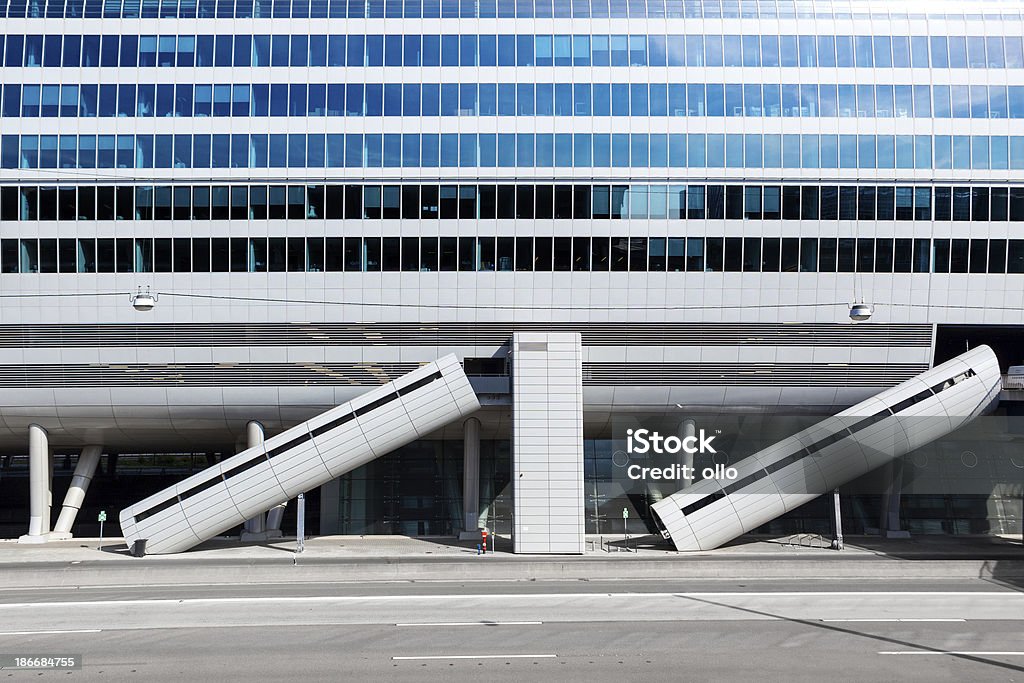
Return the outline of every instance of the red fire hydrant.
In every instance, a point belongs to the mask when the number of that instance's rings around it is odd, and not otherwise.
[[[483,553],[486,554],[487,550],[488,538],[488,530],[485,528],[481,530],[481,539],[482,543],[481,544]]]

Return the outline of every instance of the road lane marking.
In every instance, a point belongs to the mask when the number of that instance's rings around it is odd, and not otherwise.
[[[877,653],[880,655],[952,655],[975,656],[1024,656],[1024,651],[918,651],[881,651]]]
[[[168,598],[146,599],[0,603],[0,608],[37,608],[45,606],[84,607],[102,605],[139,606],[183,604],[234,604],[378,601],[423,602],[473,600],[485,597],[489,600],[527,600],[559,598],[565,600],[573,600],[583,598],[642,598],[681,598],[716,599],[839,597],[851,598],[876,597],[973,597],[1000,597],[1010,600],[1024,600],[1024,594],[1008,591],[943,591],[925,592],[919,591],[867,592],[831,591],[827,592],[676,592],[654,593],[649,592],[541,593],[472,595],[462,594],[357,596],[309,596],[265,597],[259,596],[208,598]]]
[[[530,659],[549,658],[557,658],[557,654],[511,654],[509,655],[445,655],[423,656],[393,656],[391,659],[396,661],[401,660],[437,660],[460,659],[503,659],[526,658]]]
[[[102,629],[75,629],[73,630],[53,630],[31,631],[18,631],[0,632],[0,636],[23,635],[40,635],[63,634],[90,633],[98,633],[102,632]]]
[[[846,622],[863,623],[890,623],[894,622],[905,623],[935,623],[958,622],[967,622],[966,618],[880,618],[876,619],[870,618],[851,618],[847,619],[820,619],[825,623],[842,623]]]
[[[411,623],[396,623],[395,626],[400,627],[410,627],[429,626],[433,627],[454,626],[501,626],[524,625],[542,625],[543,621],[510,621],[500,622],[477,621],[473,622],[441,622],[423,623],[419,622]]]

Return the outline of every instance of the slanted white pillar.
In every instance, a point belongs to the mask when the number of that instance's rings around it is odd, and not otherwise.
[[[881,504],[880,535],[884,538],[909,538],[911,533],[901,528],[900,511],[903,477],[903,458],[897,458],[886,465],[884,475],[886,479],[886,489],[883,494]]]
[[[480,445],[480,430],[481,424],[479,420],[471,417],[464,422],[464,450],[463,515],[463,530],[459,537],[471,539],[478,537],[479,520],[480,516],[479,503]]]
[[[29,424],[30,516],[28,533],[19,538],[19,543],[46,543],[51,527],[52,471],[48,435],[44,428],[36,424]]]
[[[680,424],[678,436],[682,441],[689,437],[696,437],[696,428],[695,421],[691,419],[686,419]],[[683,465],[687,467],[692,473],[693,462],[694,458],[693,453],[682,452]],[[692,479],[683,478],[679,483],[681,488],[687,488],[693,483]]]
[[[246,541],[255,541],[266,540],[266,535],[265,516],[263,512],[244,522],[241,540]],[[246,449],[253,448],[263,443],[265,436],[262,424],[257,421],[249,421],[246,426]]]
[[[99,462],[103,448],[98,445],[88,445],[81,451],[70,486],[64,500],[62,509],[54,528],[54,533],[65,535],[70,539],[73,526]]]
[[[266,525],[266,530],[269,536],[281,537],[282,533],[280,529],[284,513],[287,507],[287,502],[270,509],[267,514]]]

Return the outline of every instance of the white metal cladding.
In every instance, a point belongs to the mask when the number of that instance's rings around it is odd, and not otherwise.
[[[448,355],[269,439],[121,511],[120,520],[126,543],[147,538],[147,552],[156,554],[182,552],[306,491],[310,490],[478,409],[480,405],[455,355]]]
[[[980,346],[748,457],[735,465],[739,475],[732,481],[704,480],[655,504],[651,507],[678,550],[710,550],[758,527],[832,489],[839,487],[887,462],[956,430],[988,409],[997,399],[1002,385],[998,361],[989,347]]]
[[[544,334],[530,332],[513,334],[513,444],[514,532],[515,553],[535,553],[582,554],[584,550],[584,529],[583,422],[581,344],[579,334],[557,333]]]

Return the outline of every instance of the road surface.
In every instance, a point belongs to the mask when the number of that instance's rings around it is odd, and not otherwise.
[[[75,671],[1,671],[0,679],[198,681],[306,679],[311,680],[579,681],[663,679],[820,681],[825,680],[1024,681],[1024,592],[1017,586],[987,581],[675,581],[653,580],[624,582],[578,581],[518,582],[402,582],[315,584],[159,586],[133,585],[100,588],[0,589],[0,654],[81,654],[84,667]]]

